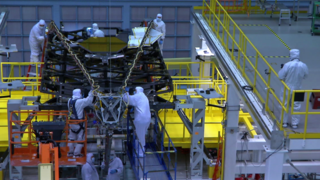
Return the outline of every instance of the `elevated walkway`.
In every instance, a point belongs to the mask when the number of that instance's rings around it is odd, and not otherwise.
[[[195,24],[204,36],[210,50],[216,53],[219,64],[226,75],[235,87],[239,96],[245,104],[249,113],[262,134],[265,137],[266,141],[270,140],[272,131],[277,130],[284,131],[286,137],[290,138],[289,149],[296,150],[313,150],[320,149],[320,144],[314,145],[315,142],[320,142],[320,133],[316,132],[308,131],[308,120],[310,116],[319,115],[320,111],[312,111],[310,107],[310,97],[312,93],[320,92],[319,90],[297,90],[293,91],[279,78],[277,73],[279,69],[276,70],[266,58],[273,54],[262,54],[246,35],[235,21],[231,17],[217,0],[212,0],[208,1],[203,1],[203,11],[194,11],[193,15]],[[305,123],[302,131],[296,132],[289,128],[282,128],[283,118],[284,112],[303,116]],[[303,111],[297,113],[293,109],[292,102],[290,97],[291,95],[293,100],[297,93],[305,93],[305,98],[303,103],[305,107]],[[282,85],[284,88],[283,96],[287,98],[281,99],[279,90]],[[287,45],[282,42],[284,51],[289,51]],[[274,56],[284,56],[282,53]],[[267,25],[266,30],[270,31]]]

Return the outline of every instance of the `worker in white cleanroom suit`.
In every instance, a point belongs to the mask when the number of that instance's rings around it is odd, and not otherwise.
[[[162,20],[162,14],[158,14],[156,19],[153,20],[154,25],[154,29],[161,33],[162,33],[162,35],[159,39],[158,41],[160,48],[160,49],[162,53],[164,41],[166,32],[166,28],[165,24]]]
[[[42,48],[45,37],[45,21],[41,19],[38,23],[34,25],[30,32],[29,38],[29,42],[31,53],[30,58],[30,62],[40,62],[40,58],[42,54]]]
[[[135,142],[136,146],[136,149],[140,149],[138,153],[139,157],[143,157],[144,156],[145,136],[145,135],[150,124],[151,119],[151,115],[150,110],[149,101],[147,97],[144,93],[144,89],[141,87],[136,87],[135,90],[135,94],[130,96],[128,92],[124,93],[123,100],[126,102],[130,105],[134,107],[134,124],[136,129],[136,133],[141,144],[141,146],[140,147],[138,141]]]
[[[80,89],[74,89],[72,99],[69,99],[68,103],[68,107],[70,115],[69,114],[69,119],[80,120],[84,119],[84,108],[92,104],[93,99],[94,95],[93,97],[92,89],[89,93],[88,97],[86,98],[82,98],[81,91]],[[68,137],[69,141],[82,141],[84,140],[84,136],[85,126],[83,121],[82,123],[76,124],[70,124],[69,127],[69,133]],[[68,143],[69,150],[68,154],[68,158],[73,156],[78,157],[82,157],[81,151],[83,146],[84,146],[83,143]]]
[[[86,164],[82,166],[81,174],[82,176],[82,180],[99,180],[99,176],[96,168],[94,165],[95,158],[94,157],[92,153],[88,153],[86,159],[87,157]]]
[[[120,176],[123,170],[123,164],[120,158],[116,157],[114,150],[111,150],[109,162],[109,166],[108,173],[106,180],[120,180]],[[105,167],[105,163],[103,161],[102,163],[102,169],[106,168]]]
[[[92,25],[93,33],[92,35],[91,33],[91,37],[105,37],[104,32],[101,30],[99,28],[97,23],[95,23]]]
[[[283,80],[290,89],[292,94],[293,89],[294,90],[300,90],[301,88],[302,80],[308,77],[308,69],[307,65],[300,61],[299,58],[300,51],[297,49],[291,49],[290,52],[290,62],[287,62],[279,72],[278,74],[280,79]],[[292,128],[297,128],[300,119],[300,115],[292,115],[292,117],[291,124]],[[283,127],[287,127],[287,125],[289,116],[288,112],[284,114],[283,123]],[[300,110],[301,106],[300,102],[294,102],[294,112],[296,112]],[[284,87],[282,87],[281,90],[280,99],[282,103],[283,97]],[[291,93],[290,97],[289,112],[291,108],[292,95]],[[288,92],[287,91],[286,94],[286,98],[288,94]]]

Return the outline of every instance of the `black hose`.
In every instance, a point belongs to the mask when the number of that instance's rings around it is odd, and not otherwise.
[[[54,147],[57,147],[58,146],[56,142],[54,140],[50,139],[48,139],[48,141],[47,139],[45,143],[50,143],[50,142],[54,144]]]

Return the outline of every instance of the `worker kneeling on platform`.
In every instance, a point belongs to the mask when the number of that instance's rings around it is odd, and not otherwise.
[[[92,104],[93,99],[94,95],[93,97],[92,89],[89,93],[88,97],[86,98],[82,98],[81,91],[80,89],[74,89],[72,99],[69,99],[68,103],[69,115],[69,119],[72,120],[80,120],[84,119],[84,108]],[[83,122],[82,123],[76,124],[70,124],[69,127],[69,133],[68,137],[69,141],[82,141],[84,140],[84,136],[85,126]],[[82,157],[81,151],[83,146],[84,146],[83,143],[68,143],[69,150],[68,154],[68,158],[73,156],[78,157]]]
[[[139,149],[139,157],[143,157],[144,156],[145,136],[145,135],[150,124],[151,119],[151,115],[150,110],[149,101],[147,97],[144,93],[144,89],[141,87],[136,87],[135,90],[135,94],[133,95],[129,95],[128,91],[130,89],[126,89],[127,92],[124,94],[123,99],[126,102],[130,105],[134,107],[134,124],[136,129],[136,133],[140,142],[142,146],[142,148],[138,146],[140,145],[136,139],[135,145],[136,143],[136,149]]]
[[[95,161],[94,157],[92,153],[88,153],[87,156],[86,164],[82,166],[81,174],[82,176],[82,180],[99,180],[99,176],[97,170],[94,165],[94,161]]]
[[[106,180],[120,180],[120,176],[123,170],[123,164],[120,158],[116,157],[115,151],[113,150],[111,150],[109,162],[109,166],[108,173]],[[103,169],[105,168],[105,164],[103,161],[101,167]]]
[[[292,92],[294,90],[300,90],[301,88],[302,80],[308,77],[308,69],[307,65],[300,61],[299,58],[300,51],[297,49],[291,49],[290,52],[290,62],[287,62],[279,72],[278,74],[280,79],[284,81],[289,88],[290,88],[291,92],[289,104],[289,111],[291,110]],[[292,128],[297,128],[299,123],[300,117],[300,115],[292,115],[292,117],[291,124]],[[289,115],[287,115],[289,114],[284,112],[283,123],[283,127],[287,127]],[[299,102],[294,102],[294,112],[295,112],[299,111],[301,107],[301,103]],[[284,87],[282,86],[280,94],[281,103],[282,102],[283,98]],[[285,102],[285,107],[287,106]]]

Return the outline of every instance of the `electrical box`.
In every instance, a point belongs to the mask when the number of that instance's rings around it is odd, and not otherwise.
[[[270,148],[273,149],[277,149],[281,148],[282,145],[283,147],[284,136],[284,132],[282,131],[272,131],[271,136]]]
[[[38,164],[38,180],[53,180],[53,164],[51,163],[42,163]]]

